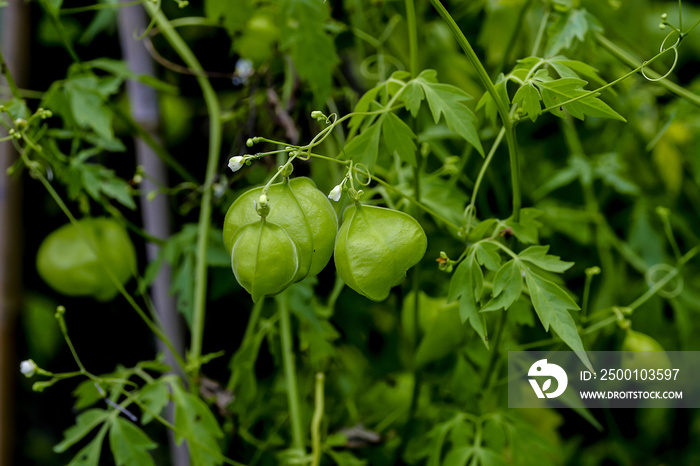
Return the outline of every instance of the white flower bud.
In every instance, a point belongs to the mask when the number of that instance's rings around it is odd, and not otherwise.
[[[230,159],[228,165],[229,168],[234,172],[238,171],[243,165],[246,159],[242,156],[235,156],[231,158]]]
[[[34,376],[38,367],[33,360],[29,359],[30,360],[25,360],[20,363],[20,372],[28,378],[30,378]]]
[[[332,200],[337,202],[340,198],[342,193],[342,186],[339,184],[334,187],[330,192],[328,196],[328,198]]]

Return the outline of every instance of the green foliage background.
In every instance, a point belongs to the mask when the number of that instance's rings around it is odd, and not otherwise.
[[[659,30],[660,14],[678,28],[678,3],[632,0],[455,0],[444,3],[476,54],[467,55],[429,1],[206,0],[187,5],[166,1],[144,5],[151,14],[162,9],[206,72],[193,71],[180,49],[173,48],[163,25],[147,39],[162,58],[157,78],[137,76],[121,61],[115,38],[115,8],[72,10],[88,2],[42,0],[31,4],[34,23],[30,89],[4,102],[7,145],[12,139],[23,154],[13,176],[25,176],[26,264],[32,264],[40,240],[67,220],[55,198],[62,198],[75,215],[112,215],[131,227],[144,279],[126,286],[137,300],[165,263],[174,271],[171,291],[189,328],[196,332],[198,263],[207,265],[206,322],[200,358],[187,358],[189,374],[181,380],[156,360],[151,335],[123,297],[107,304],[62,297],[51,291],[28,266],[24,278],[29,294],[22,317],[26,337],[20,355],[55,373],[76,369],[53,316],[57,304],[66,305],[64,316],[78,354],[95,379],[62,381],[38,394],[27,380],[20,394],[17,455],[35,464],[168,464],[166,428],[154,419],[171,399],[176,405],[174,427],[178,438],[186,439],[195,465],[278,463],[320,460],[321,464],[694,464],[700,462],[700,418],[696,410],[507,410],[505,358],[509,349],[574,349],[586,363],[585,350],[619,350],[628,328],[653,336],[666,350],[699,350],[700,272],[695,259],[700,224],[700,87],[694,68],[700,47],[696,29],[678,44],[674,67],[673,50],[661,55],[650,67],[664,75],[673,66],[667,81],[651,82],[639,73],[627,74],[642,62],[655,56],[670,27]],[[417,218],[428,234],[428,253],[385,302],[373,303],[343,286],[332,266],[255,307],[230,274],[230,260],[221,242],[221,224],[227,208],[241,192],[264,183],[285,162],[285,153],[261,157],[234,174],[226,169],[229,156],[303,147],[330,124],[335,127],[313,153],[364,164],[372,178],[361,200],[405,211]],[[177,233],[164,239],[158,261],[146,263],[136,193],[133,137],[143,134],[130,118],[124,80],[139,79],[159,90],[163,143],[154,142],[170,166],[171,185],[156,194],[169,196]],[[327,193],[345,177],[346,165],[313,158],[295,162],[293,172],[313,179]],[[298,387],[299,415],[289,412],[280,308],[289,309]],[[219,397],[233,395],[230,404],[184,388],[201,374],[218,384]],[[97,380],[111,402],[130,404],[140,421],[133,423],[99,395]],[[223,146],[207,164],[212,125],[221,122]],[[325,406],[321,417],[313,422],[319,372],[324,374]],[[694,2],[682,2],[683,31],[700,19]],[[220,110],[211,116],[211,102],[202,98],[202,81],[210,83]],[[494,84],[492,94],[484,90],[475,55]],[[499,111],[512,109],[513,133],[505,132]],[[377,112],[376,115],[353,115],[346,126],[334,121],[352,112]],[[297,421],[304,431],[301,452],[292,428]],[[212,206],[202,235],[200,206]],[[328,122],[310,116],[315,109],[333,115]],[[28,120],[18,140],[7,132]],[[239,60],[250,60],[254,73],[247,75]],[[336,206],[339,215],[350,202],[346,195]],[[208,237],[206,254],[198,254],[202,236]],[[312,449],[312,425],[322,441]],[[57,191],[52,197],[33,176]],[[585,93],[615,81],[597,94]],[[519,167],[514,176],[513,143]],[[407,6],[415,9],[415,29]],[[54,116],[36,114],[39,106]]]

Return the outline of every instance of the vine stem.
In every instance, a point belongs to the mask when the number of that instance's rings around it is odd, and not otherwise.
[[[322,451],[321,434],[320,429],[324,411],[324,384],[325,376],[322,372],[316,373],[315,394],[315,407],[313,416],[311,429],[312,445],[312,459],[311,466],[319,466],[321,458]]]
[[[212,186],[215,179],[222,139],[222,127],[219,103],[215,92],[204,72],[203,68],[191,50],[167,19],[153,4],[147,2],[143,5],[149,13],[164,36],[186,64],[190,68],[196,72],[196,78],[202,90],[210,120],[209,146],[204,186],[200,209],[196,256],[194,305],[191,343],[189,354],[192,365],[192,374],[195,379],[199,374],[201,363],[200,359],[201,355],[206,307],[207,269],[206,256],[212,209]]]
[[[22,99],[21,91],[17,86],[11,74],[3,55],[0,50],[0,69],[2,73],[13,96],[18,99]]]
[[[595,41],[616,58],[627,65],[640,70],[640,63],[632,56],[600,33],[595,34]],[[671,81],[666,79],[653,82],[663,87],[682,98],[695,105],[700,107],[700,97]],[[653,79],[657,79],[661,75],[651,70],[645,72]]]
[[[465,53],[467,58],[476,71],[479,78],[494,102],[503,125],[509,150],[509,157],[511,169],[511,180],[513,195],[512,203],[513,215],[513,221],[518,222],[522,203],[520,190],[519,167],[518,151],[514,128],[507,105],[501,100],[495,87],[484,67],[467,39],[452,17],[439,0],[430,0],[431,3],[451,31],[455,37],[458,43]]]
[[[288,399],[292,428],[293,448],[303,452],[304,448],[303,432],[298,391],[294,358],[294,354],[292,346],[292,338],[290,312],[289,311],[287,293],[283,291],[277,298],[278,308],[280,316],[280,325],[282,349],[282,354],[287,390]]]
[[[482,384],[482,390],[485,390],[489,385],[490,380],[496,365],[499,351],[498,350],[507,318],[507,311],[504,310],[499,317],[498,323],[496,329],[496,333],[493,346],[493,350],[490,356],[487,368]]]
[[[410,70],[411,76],[415,78],[418,72],[418,59],[417,52],[418,48],[417,35],[417,30],[415,9],[414,0],[405,0],[406,13],[409,38],[409,44]]]

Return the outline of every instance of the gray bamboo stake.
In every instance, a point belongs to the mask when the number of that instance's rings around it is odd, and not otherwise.
[[[11,142],[0,143],[0,466],[9,466],[12,461],[14,445],[14,434],[13,391],[19,371],[15,348],[16,318],[21,302],[21,256],[22,252],[20,183],[17,178],[9,178],[5,172],[17,156]],[[25,83],[28,63],[28,42],[29,36],[28,5],[21,1],[11,1],[2,10],[0,28],[1,35],[0,39],[6,66],[17,84],[21,86]],[[4,78],[0,72],[0,83],[6,84]]]
[[[153,180],[144,178],[141,185],[141,203],[144,228],[149,234],[162,238],[167,238],[171,235],[168,199],[161,194],[151,201],[147,199],[148,193],[158,188],[157,183],[167,186],[167,175],[165,166],[152,149],[141,138],[135,138],[137,162]],[[140,74],[155,76],[153,62],[142,42],[135,39],[135,32],[141,33],[147,26],[145,11],[139,5],[120,8],[118,13],[119,35],[123,55],[131,70]],[[169,293],[171,278],[171,270],[165,265],[152,285],[151,296],[163,324],[164,330],[179,353],[184,355],[183,331],[180,317],[177,312],[175,299]],[[157,95],[154,89],[134,80],[128,80],[127,87],[132,116],[141,127],[153,136],[157,137],[159,122],[159,112]],[[189,455],[185,445],[177,447],[172,431],[169,436],[172,464],[176,466],[189,466]],[[169,365],[176,367],[173,357],[161,342],[157,339],[158,349],[166,354],[166,360]],[[147,244],[147,256],[150,262],[158,255],[158,246],[154,244]],[[166,414],[167,418],[172,421],[173,407],[171,403]]]

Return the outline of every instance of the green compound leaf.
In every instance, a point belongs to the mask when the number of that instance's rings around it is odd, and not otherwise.
[[[107,432],[108,425],[105,425],[90,442],[90,443],[80,450],[67,466],[99,466],[103,440]]]
[[[117,466],[151,466],[155,464],[148,450],[155,449],[157,446],[143,431],[131,422],[120,417],[116,417],[110,429],[109,438],[110,447],[114,456]]]
[[[217,439],[222,438],[223,434],[214,416],[204,402],[198,397],[187,392],[177,383],[171,384],[173,392],[173,400],[176,406],[175,413],[176,440],[179,445],[183,440],[187,440],[193,466],[216,466],[222,464],[222,455],[220,446]]]
[[[584,348],[578,330],[569,310],[579,310],[579,306],[572,299],[562,288],[528,268],[523,268],[530,296],[536,312],[546,331],[550,328],[572,349],[586,366],[592,371],[592,366]]]
[[[396,153],[401,160],[412,166],[416,166],[416,146],[414,142],[416,136],[406,123],[393,113],[388,113],[384,118],[383,126],[382,130],[383,138],[385,144],[390,153]]]
[[[352,160],[356,163],[362,163],[371,171],[375,167],[377,160],[379,151],[380,131],[382,119],[363,131],[349,142],[345,147],[344,151],[345,153],[343,158]]]
[[[556,80],[543,80],[544,76],[540,75],[539,79],[533,81],[541,93],[546,107],[553,107],[551,111],[554,115],[561,117],[565,117],[564,109],[577,118],[583,120],[586,115],[596,117],[616,119],[625,122],[625,119],[597,97],[597,93],[574,102],[567,104],[563,107],[560,104],[574,98],[578,97],[587,93],[582,87],[587,84],[584,80],[573,78],[563,78]]]
[[[476,126],[477,120],[475,114],[463,104],[464,101],[471,100],[470,96],[460,89],[454,86],[436,82],[436,72],[432,70],[425,70],[416,79],[421,85],[436,125],[442,116],[452,132],[462,137],[473,146],[484,156],[483,148],[479,139]],[[415,104],[411,104],[413,109]]]
[[[540,102],[542,98],[538,90],[533,84],[528,82],[518,89],[513,98],[513,103],[519,103],[524,111],[533,122],[535,121],[537,117],[541,112],[541,107]]]
[[[549,255],[547,253],[549,246],[532,246],[521,252],[518,256],[521,260],[531,263],[545,270],[558,273],[562,273],[575,264],[572,262],[561,261],[559,256]]]
[[[152,412],[156,414],[160,414],[168,403],[169,399],[169,391],[166,382],[160,379],[144,386],[140,391],[138,397],[141,402]],[[145,425],[153,420],[153,416],[149,411],[144,411],[141,417],[141,424]]]
[[[488,347],[487,332],[484,320],[479,311],[479,302],[483,289],[483,273],[476,259],[476,252],[473,248],[468,255],[460,264],[457,268],[451,280],[448,295],[448,302],[452,302],[459,299],[459,305],[460,315],[463,323],[468,322],[481,338],[487,349]]]
[[[513,259],[504,264],[498,271],[494,277],[493,296],[491,300],[481,309],[481,312],[495,311],[501,309],[508,310],[513,303],[518,299],[521,294],[522,288],[522,280],[521,269],[516,261]]]
[[[330,92],[332,81],[332,73],[339,60],[337,56],[333,38],[326,31],[325,24],[330,17],[329,3],[313,0],[283,0],[282,5],[282,12],[281,17],[285,19],[282,29],[281,38],[281,49],[290,52],[296,69],[301,79],[308,83],[314,95],[316,105],[324,104]]]
[[[91,409],[80,414],[76,419],[76,424],[69,428],[64,433],[64,440],[55,446],[53,450],[57,453],[61,453],[65,451],[73,445],[81,440],[95,428],[107,420],[109,416],[109,412],[101,409]]]

